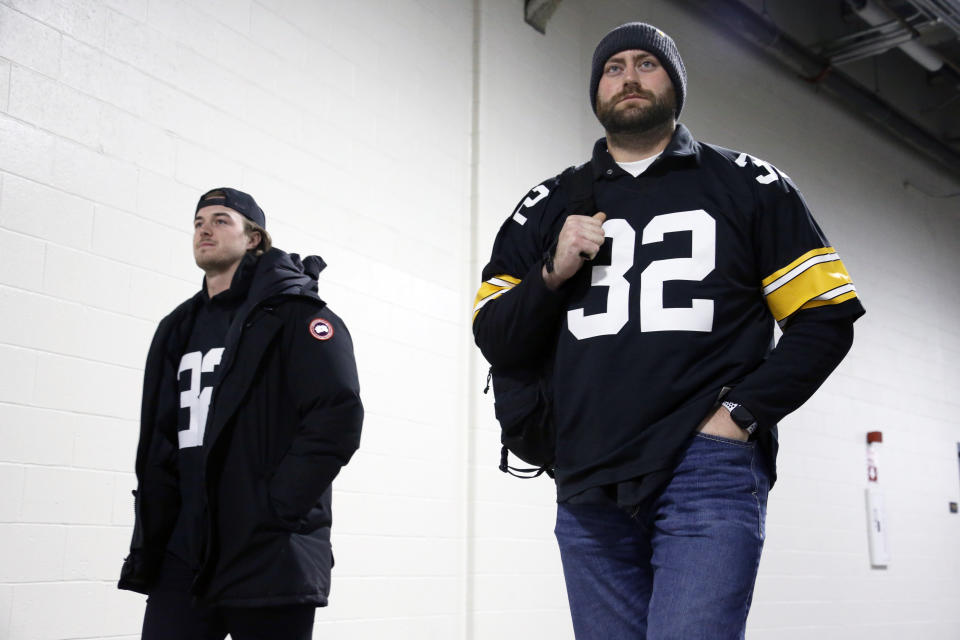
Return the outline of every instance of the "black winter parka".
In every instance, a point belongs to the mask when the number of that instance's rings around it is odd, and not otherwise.
[[[330,543],[332,481],[359,446],[363,413],[351,338],[343,322],[318,298],[316,278],[324,264],[316,255],[301,259],[273,248],[251,264],[240,266],[255,269],[248,295],[236,313],[226,337],[220,379],[211,399],[203,442],[207,530],[205,550],[192,591],[205,604],[252,607],[291,604],[326,606],[333,560]],[[150,347],[145,368],[140,435],[136,459],[135,524],[130,551],[122,570],[118,587],[149,594],[181,505],[176,466],[178,394],[177,368],[202,298],[199,292],[161,321]]]

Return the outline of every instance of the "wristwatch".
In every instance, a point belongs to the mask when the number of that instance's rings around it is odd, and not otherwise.
[[[738,403],[729,401],[723,401],[722,404],[729,412],[731,418],[737,426],[743,430],[749,435],[753,435],[758,426],[756,420],[752,414],[742,405]]]

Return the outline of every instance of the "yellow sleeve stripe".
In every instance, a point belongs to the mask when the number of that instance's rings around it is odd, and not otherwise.
[[[838,304],[856,296],[856,290],[846,269],[836,253],[813,256],[788,271],[763,288],[767,304],[778,323],[802,308],[812,308],[832,304]]]
[[[827,260],[840,260],[836,252],[832,247],[824,247],[807,252],[786,266],[771,274],[762,280],[765,296],[768,292],[768,289],[774,289],[781,284],[802,272],[806,268],[820,262]]]
[[[475,299],[475,305],[473,311],[473,317],[475,318],[480,309],[487,303],[505,293],[515,286],[520,283],[520,279],[506,274],[502,274],[493,277],[482,283]]]
[[[823,299],[820,297],[810,301],[801,306],[801,309],[808,309],[833,304],[838,304],[847,300],[857,297],[855,289],[853,289],[829,299]]]
[[[498,286],[514,286],[520,283],[521,279],[505,274],[500,274],[502,275],[494,276],[485,282]]]

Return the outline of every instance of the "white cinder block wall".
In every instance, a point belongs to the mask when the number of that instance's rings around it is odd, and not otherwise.
[[[951,275],[960,264],[960,225],[955,200],[937,200],[900,187],[904,179],[941,193],[958,189],[955,182],[671,2],[565,1],[542,36],[523,24],[520,0],[321,3],[304,0],[220,0],[209,4],[166,0],[0,0],[0,488],[0,638],[136,637],[144,599],[113,588],[131,526],[132,468],[142,361],[156,321],[200,284],[189,250],[189,218],[199,192],[225,183],[252,191],[264,207],[278,247],[326,257],[320,292],[352,327],[368,414],[362,449],[337,481],[334,585],[330,608],[319,611],[316,638],[572,638],[553,533],[552,489],[546,481],[517,482],[496,471],[498,440],[489,399],[481,394],[486,367],[470,345],[469,306],[497,227],[528,188],[570,164],[586,159],[599,130],[585,99],[589,54],[605,30],[628,19],[649,19],[676,37],[690,72],[690,89],[682,120],[702,139],[752,152],[791,173],[844,258],[867,306],[851,356],[812,401],[782,425],[781,479],[771,496],[768,537],[749,638],[955,638],[960,632],[960,516],[948,514],[947,501],[958,499],[958,292]],[[865,431],[885,431],[880,473],[886,493],[893,561],[887,571],[869,570],[863,500]]]
[[[141,369],[150,337],[159,318],[198,288],[201,276],[190,256],[190,222],[197,197],[208,188],[227,184],[252,192],[265,209],[277,247],[322,255],[329,264],[320,292],[346,320],[354,336],[367,414],[362,450],[339,479],[334,500],[336,565],[331,607],[319,615],[318,638],[451,638],[463,634],[465,541],[463,364],[470,292],[465,290],[468,232],[473,10],[469,3],[431,2],[332,3],[234,0],[208,3],[167,0],[13,0],[0,3],[0,289],[4,309],[0,321],[0,638],[79,638],[138,635],[144,597],[115,590],[115,580],[129,540]]]

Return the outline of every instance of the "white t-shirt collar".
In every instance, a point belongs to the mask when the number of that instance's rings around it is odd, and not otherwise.
[[[662,153],[662,152],[650,157],[638,161],[628,162],[616,162],[619,166],[634,177],[636,177],[645,172]]]

